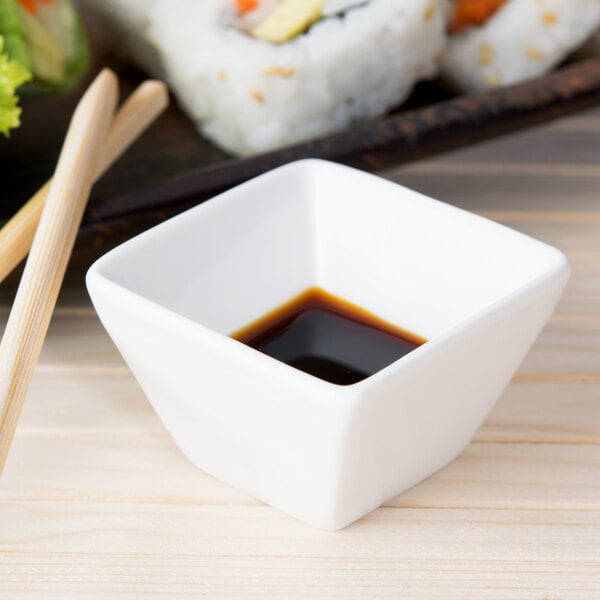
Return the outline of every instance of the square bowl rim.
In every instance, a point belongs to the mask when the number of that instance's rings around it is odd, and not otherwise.
[[[91,288],[101,286],[112,295],[123,295],[130,302],[138,303],[147,310],[154,312],[156,316],[178,326],[184,325],[189,333],[205,336],[208,343],[219,344],[227,353],[236,352],[240,360],[261,360],[264,368],[277,368],[282,376],[292,377],[299,383],[303,382],[329,392],[335,390],[344,395],[363,391],[390,377],[395,377],[408,368],[416,361],[424,360],[429,353],[438,351],[453,339],[522,298],[534,293],[571,272],[569,262],[560,250],[541,241],[486,218],[428,196],[372,174],[325,160],[309,158],[291,162],[264,173],[164,221],[142,232],[107,252],[92,264],[86,274],[86,285],[92,296]],[[177,224],[213,206],[219,206],[211,201],[225,198],[234,203],[247,188],[262,185],[275,175],[298,169],[319,169],[342,174],[352,172],[366,179],[373,179],[398,187],[404,191],[428,201],[430,205],[449,210],[458,216],[465,216],[518,236],[554,255],[554,263],[529,280],[472,313],[414,350],[360,381],[347,385],[333,383],[292,367],[179,312],[173,308],[152,299],[114,280],[105,271],[107,266],[117,261],[141,240],[156,235],[160,231],[176,230]]]

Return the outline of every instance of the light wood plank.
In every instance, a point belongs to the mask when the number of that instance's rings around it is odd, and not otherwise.
[[[440,172],[430,168],[425,172],[407,167],[387,172],[386,176],[393,181],[424,194],[467,210],[482,211],[487,209],[502,210],[546,211],[565,210],[576,212],[598,210],[598,177],[576,177],[576,185],[573,178],[521,174],[517,179],[498,173],[484,172],[468,175],[458,169]]]
[[[550,242],[560,241],[560,246],[575,257],[575,270],[572,281],[567,288],[563,302],[560,306],[561,313],[577,317],[552,322],[524,364],[524,371],[546,372],[550,369],[562,372],[597,372],[600,363],[598,355],[600,344],[598,333],[598,300],[600,287],[598,273],[600,262],[600,238],[597,224],[584,222],[570,223],[566,226],[558,221],[542,223],[521,221],[517,224],[519,229]],[[93,313],[83,305],[73,310],[67,306],[64,312],[59,311],[52,323],[40,360],[40,369],[63,371],[85,369],[91,372],[126,371],[126,366]],[[567,351],[574,346],[574,352],[567,355]],[[599,260],[593,260],[597,253]],[[545,362],[550,356],[551,362]]]
[[[135,379],[130,372],[126,371],[121,374],[97,375],[86,373],[71,373],[66,376],[61,373],[37,373],[34,377],[29,395],[26,402],[17,435],[33,436],[52,434],[61,436],[108,434],[128,436],[155,436],[168,435]]]
[[[598,261],[591,261],[579,260],[577,256],[572,264],[573,273],[555,313],[555,318],[582,320],[587,322],[600,319],[600,254]],[[67,287],[65,300],[57,306],[54,316],[54,321],[58,318],[95,318],[96,314],[86,294],[77,293],[78,287]],[[9,304],[0,305],[0,331],[9,312]],[[49,333],[54,336],[54,324]]]
[[[527,129],[520,133],[477,144],[432,158],[403,165],[384,171],[386,177],[437,198],[471,210],[481,210],[491,206],[497,209],[507,208],[511,210],[554,209],[562,208],[570,211],[587,210],[598,210],[598,188],[600,149],[597,143],[598,111],[593,111],[581,116],[557,121],[542,127]]]
[[[593,165],[600,160],[600,149],[597,143],[598,126],[599,120],[597,116],[591,119],[575,120],[570,124],[559,121],[546,125],[528,128],[514,134],[499,137],[445,153],[439,156],[430,158],[421,162],[433,166],[438,164],[453,162],[459,165],[476,163],[483,164],[499,164],[510,163],[527,165],[547,164]]]
[[[592,597],[600,588],[597,572],[600,556],[600,513],[596,511],[481,511],[383,508],[339,533],[319,532],[264,506],[225,507],[213,506],[109,505],[93,503],[3,503],[0,515],[0,547],[6,557],[0,564],[0,589],[10,591],[35,582],[35,591],[111,593],[112,598],[134,593],[203,593],[217,597],[364,597],[529,598],[556,597],[557,591],[576,598]],[[582,595],[571,595],[574,586]]]
[[[459,509],[413,509],[381,508],[340,532],[326,532],[309,527],[267,506],[186,506],[114,504],[87,502],[48,502],[30,503],[2,501],[0,515],[0,550],[4,552],[22,552],[35,546],[37,552],[115,554],[115,550],[132,554],[163,555],[170,550],[179,555],[234,556],[280,555],[290,556],[355,557],[357,548],[363,546],[362,556],[373,558],[444,560],[450,555],[456,559],[493,560],[515,560],[562,561],[567,555],[572,562],[600,560],[600,511],[463,510]]]
[[[441,563],[435,560],[403,558],[365,558],[358,556],[285,556],[262,554],[255,557],[241,556],[167,555],[163,556],[114,554],[108,555],[80,554],[12,553],[0,559],[0,598],[11,600],[34,597],[46,600],[84,599],[89,600],[157,598],[273,598],[277,599],[332,598],[353,599],[376,598],[411,599],[434,598],[441,600],[542,600],[589,600],[596,597],[600,591],[597,574],[598,566],[594,561],[565,561],[548,564],[516,559],[496,561],[447,557]]]
[[[557,310],[557,314],[581,317],[588,316],[600,316],[600,252],[597,260],[588,260],[575,254],[572,264],[573,272]],[[55,317],[88,317],[92,318],[96,315],[86,291],[80,288],[81,283],[72,283],[63,290],[63,297],[55,311]],[[9,310],[10,304],[0,304],[0,328],[5,320]]]
[[[73,502],[83,500],[92,502],[149,504],[248,505],[261,504],[256,500],[219,481],[191,465],[167,436],[72,435],[62,436],[51,435],[20,436],[15,439],[13,452],[0,488],[0,500]],[[387,506],[419,508],[522,509],[553,509],[592,510],[597,507],[600,496],[600,445],[506,444],[471,444],[451,465],[411,490],[388,502]]]
[[[514,162],[514,157],[503,162],[493,161],[473,161],[459,160],[454,161],[447,156],[441,160],[412,163],[404,167],[402,172],[409,174],[442,176],[446,175],[468,177],[488,176],[517,178],[522,177],[531,178],[532,176],[538,178],[551,177],[556,180],[560,178],[577,179],[588,178],[597,180],[600,175],[595,163],[575,163],[529,162]]]
[[[490,217],[563,249],[573,262],[574,271],[557,311],[521,369],[467,449],[445,469],[346,530],[336,533],[317,532],[194,468],[179,452],[95,317],[84,288],[82,265],[70,269],[30,393],[0,490],[0,599],[131,598],[409,598],[519,600],[587,600],[600,596],[600,216],[597,132],[600,128],[600,108],[536,130],[389,171],[385,175],[435,197]],[[0,286],[0,315],[5,314],[16,285]]]
[[[30,597],[33,592],[47,600],[71,598],[102,600],[120,598],[277,598],[301,599],[306,598],[434,598],[442,600],[508,600],[555,600],[559,599],[586,600],[596,597],[598,591],[596,562],[570,561],[542,564],[529,560],[464,560],[448,557],[441,564],[434,560],[379,558],[368,561],[361,557],[321,557],[259,555],[255,557],[186,555],[149,556],[58,554],[34,554],[12,553],[0,561],[0,598],[11,600]],[[24,586],[32,592],[23,592]]]
[[[13,451],[0,487],[0,500],[23,500],[37,502],[50,499],[68,503],[80,501],[88,502],[185,505],[260,505],[261,502],[212,477],[194,466],[182,455],[171,438],[165,435],[151,436],[126,436],[106,434],[91,435],[42,435],[17,437]]]
[[[475,441],[482,442],[566,443],[579,444],[600,443],[600,382],[589,383],[575,381],[568,382],[533,382],[521,383],[513,382],[507,389],[475,436]]]
[[[592,262],[597,263],[600,259],[600,237],[598,233],[599,227],[598,223],[592,222],[563,223],[557,220],[545,221],[528,221],[512,220],[510,218],[498,219],[499,222],[558,248],[566,254],[574,262]],[[481,211],[481,215],[485,216],[485,211]]]
[[[522,364],[519,372],[526,374],[551,374],[555,373],[586,374],[600,375],[600,321],[567,321],[553,320],[543,331]]]
[[[600,260],[587,262],[579,261],[572,263],[573,272],[555,312],[555,316],[568,316],[572,318],[587,319],[591,317],[595,319],[600,318]]]
[[[580,132],[587,132],[591,133],[600,131],[600,117],[597,112],[595,113],[587,113],[574,117],[562,119],[556,122],[552,129],[554,129],[579,133]]]
[[[75,319],[58,313],[52,320],[40,357],[37,370],[42,372],[47,371],[66,372],[81,370],[86,370],[91,373],[97,372],[104,373],[111,370],[118,372],[127,372],[127,366],[95,314],[87,316],[76,313]],[[4,328],[5,318],[0,318],[0,329]]]
[[[38,373],[66,373],[86,372],[90,374],[123,374],[127,372],[127,367],[117,350],[96,317],[82,317],[74,318],[58,316],[52,322],[38,365]],[[600,322],[595,319],[559,320],[550,322],[525,360],[520,372],[529,373],[590,373],[597,374],[600,370]]]
[[[519,444],[472,444],[450,465],[410,490],[388,502],[386,506],[408,507],[490,509],[548,509],[593,510],[598,508],[600,495],[600,449],[598,445],[575,446],[548,444]]]
[[[17,435],[32,436],[52,434],[65,436],[106,434],[130,436],[137,435],[153,436],[168,435],[137,383],[130,374],[105,376],[85,374],[72,374],[65,378],[62,374],[38,373],[34,378]],[[575,378],[570,382],[540,381],[512,382],[474,439],[481,442],[576,443],[600,443],[600,382],[579,382]]]
[[[576,256],[572,266],[573,271],[571,277],[555,313],[555,317],[589,322],[600,319],[600,255],[598,261],[582,261]],[[65,288],[65,298],[57,307],[54,314],[54,319],[61,318],[96,318],[96,313],[90,302],[86,292],[82,293],[78,283]],[[1,330],[8,314],[10,304],[0,304],[0,330]],[[51,328],[50,335],[54,335],[54,327]]]
[[[600,109],[596,108],[592,108],[567,116],[544,125],[544,128],[555,130],[557,129],[575,131],[589,131],[595,128],[600,129]]]

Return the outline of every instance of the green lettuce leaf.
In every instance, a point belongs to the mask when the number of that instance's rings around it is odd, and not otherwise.
[[[18,105],[18,98],[15,93],[17,88],[22,84],[31,79],[31,75],[28,70],[19,63],[11,59],[3,52],[4,46],[4,39],[0,35],[0,133],[8,137],[11,129],[17,128],[20,124],[20,119],[21,109]]]
[[[86,70],[89,62],[89,50],[82,22],[77,13],[72,0],[35,0],[35,11],[28,10],[24,0],[0,0],[0,36],[4,37],[4,49],[10,58],[17,61],[32,74],[32,79],[18,91],[22,98],[39,96],[59,92],[67,91],[75,85]]]

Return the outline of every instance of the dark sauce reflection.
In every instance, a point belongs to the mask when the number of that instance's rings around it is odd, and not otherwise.
[[[425,343],[425,339],[386,322],[364,309],[315,287],[307,290],[287,303],[236,333],[232,337],[270,356],[305,372],[335,384],[348,385],[365,379]]]

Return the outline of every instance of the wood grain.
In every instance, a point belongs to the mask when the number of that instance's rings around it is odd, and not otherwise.
[[[514,381],[508,388],[476,435],[474,439],[479,442],[599,444],[600,440],[600,380],[592,381],[572,377],[561,379],[548,378],[544,381],[525,378],[521,381]]]
[[[80,500],[108,503],[187,505],[261,505],[261,502],[194,468],[179,451],[169,436],[114,435],[109,432],[62,435],[38,431],[35,436],[21,436],[15,440],[11,465],[7,466],[0,501],[8,500],[70,502]],[[400,496],[389,500],[385,506],[411,508],[512,509],[546,509],[595,510],[600,492],[600,445],[530,444],[520,442],[511,444],[475,443],[468,447],[457,460],[424,482]]]
[[[87,372],[51,373],[38,372],[34,378],[17,435],[34,437],[40,435],[71,436],[99,435],[146,436],[154,437],[168,435],[137,383],[126,370],[119,374],[113,373],[109,376]],[[474,439],[480,443],[525,443],[584,444],[600,442],[600,382],[580,381],[573,378],[567,381],[537,381],[513,382],[505,392]]]
[[[128,372],[126,365],[97,318],[87,310],[77,311],[71,309],[57,314],[51,324],[48,335],[41,353],[37,371],[41,373],[65,373],[70,371],[93,374],[119,374]],[[519,373],[524,376],[529,374],[550,376],[560,373],[585,374],[599,374],[600,354],[600,323],[593,315],[572,319],[556,316],[545,329],[525,360]]]
[[[600,129],[600,111],[595,112],[435,160],[386,172],[387,176],[504,223],[559,247],[572,259],[574,271],[559,307],[517,374],[469,446],[455,462],[356,524],[338,533],[320,532],[289,518],[191,466],[175,446],[94,315],[83,287],[82,268],[70,271],[35,374],[5,476],[0,481],[0,599],[43,599],[232,598],[391,598],[451,600],[588,600],[600,597],[600,177],[587,167],[585,177],[571,176],[571,167],[555,174],[534,165],[572,165],[600,164],[600,146],[594,145],[591,126]],[[14,290],[11,282],[0,290],[0,321],[4,320]],[[533,164],[532,170],[494,168],[495,154],[499,164]]]
[[[166,554],[159,556],[115,553],[102,555],[75,553],[43,553],[15,552],[6,556],[0,564],[0,594],[17,600],[32,597],[29,589],[45,599],[60,600],[70,597],[104,600],[115,597],[131,599],[148,598],[272,598],[276,599],[333,598],[361,599],[374,597],[400,599],[425,598],[480,600],[484,598],[492,600],[590,600],[598,595],[597,564],[593,561],[557,561],[550,563],[524,557],[510,560],[445,558],[424,559],[344,556],[287,556],[268,554],[253,556],[219,556]],[[26,572],[36,574],[34,579],[26,580]],[[56,572],[61,572],[58,586]],[[70,569],[62,570],[66,563]]]
[[[211,597],[337,597],[378,597],[501,598],[580,598],[590,598],[600,590],[597,575],[599,555],[600,513],[596,511],[537,511],[383,508],[336,535],[311,529],[264,506],[179,506],[120,504],[107,505],[90,502],[56,503],[31,503],[7,502],[2,505],[3,528],[0,537],[0,547],[7,555],[0,567],[1,588],[9,592],[29,585],[27,577],[36,572],[32,593],[61,589],[82,598],[89,591],[125,597],[180,597],[184,594],[205,594]]]

